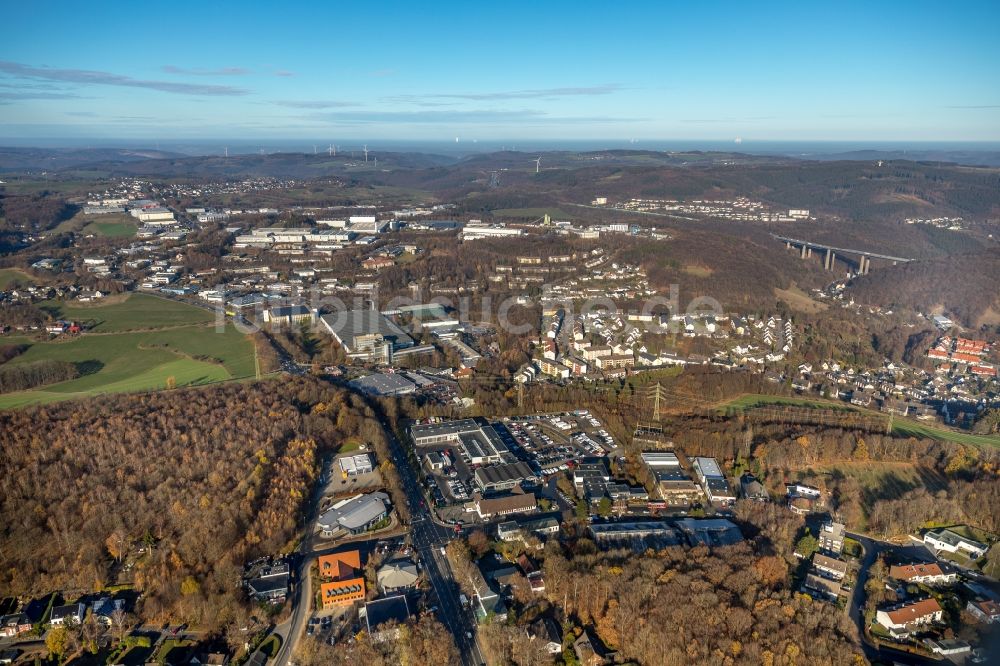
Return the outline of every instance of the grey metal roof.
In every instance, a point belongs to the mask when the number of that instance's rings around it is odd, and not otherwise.
[[[480,426],[474,419],[462,419],[461,420],[424,424],[415,424],[410,427],[410,433],[413,438],[444,436],[451,435],[456,436],[462,433],[478,430]]]
[[[737,526],[727,519],[697,519],[687,518],[676,522],[676,526],[686,534],[693,545],[702,544],[709,546],[719,546],[735,544],[743,540],[742,534]]]
[[[718,477],[725,478],[717,462],[714,458],[698,457],[694,461],[694,465],[700,472],[703,477]]]
[[[287,591],[289,578],[289,575],[286,573],[282,575],[263,577],[254,579],[247,582],[251,592],[256,595],[263,595],[280,590]]]
[[[338,508],[332,508],[328,510],[319,518],[318,523],[322,529],[332,529],[337,526],[350,530],[360,529],[378,518],[387,511],[388,494],[380,492],[375,492],[354,498]]]
[[[366,625],[370,633],[379,626],[389,621],[394,620],[401,623],[406,621],[410,614],[405,595],[400,594],[369,602],[365,604]]]
[[[519,462],[482,467],[476,470],[475,475],[477,482],[484,486],[498,484],[513,481],[520,481],[531,478],[537,478],[536,474],[527,463],[519,461]]]
[[[399,395],[412,392],[416,389],[416,385],[406,377],[398,373],[389,374],[383,373],[376,373],[353,380],[349,383],[363,392],[376,395]]]
[[[380,313],[372,310],[349,310],[324,315],[320,318],[328,330],[335,335],[342,344],[350,351],[356,336],[379,333],[385,338],[392,341],[395,347],[399,348],[412,346],[415,342],[403,329]]]

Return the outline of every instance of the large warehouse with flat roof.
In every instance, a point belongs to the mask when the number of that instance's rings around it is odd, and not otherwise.
[[[343,348],[348,357],[390,362],[395,351],[411,347],[416,343],[402,328],[377,311],[371,310],[350,310],[323,315],[320,319],[321,327],[332,335]]]
[[[507,490],[519,485],[533,485],[539,482],[539,477],[526,462],[519,461],[514,463],[493,465],[476,469],[475,474],[475,482],[484,493]]]
[[[491,424],[473,419],[461,420],[427,424],[418,424],[410,426],[410,435],[416,447],[446,444],[456,444],[461,448],[469,459],[470,464],[502,463],[508,457],[509,449]]]

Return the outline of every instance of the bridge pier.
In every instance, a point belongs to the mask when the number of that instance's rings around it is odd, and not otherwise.
[[[833,270],[837,257],[836,252],[840,251],[849,270],[853,261],[851,257],[857,257],[857,275],[866,275],[870,273],[872,255],[885,263],[890,262],[894,266],[912,261],[912,259],[904,258],[862,250],[846,248],[837,248],[824,244],[772,234],[774,238],[781,242],[785,243],[786,250],[798,249],[800,258],[804,260],[811,257],[813,248],[824,254],[823,263],[825,270]]]

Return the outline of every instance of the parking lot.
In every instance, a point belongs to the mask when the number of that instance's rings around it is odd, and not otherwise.
[[[534,463],[545,476],[569,469],[573,464],[583,458],[604,456],[616,449],[616,444],[601,422],[585,409],[567,413],[505,418],[502,422],[509,437],[505,437],[505,442],[517,458]]]
[[[463,503],[469,501],[475,489],[472,477],[478,465],[473,465],[469,459],[463,456],[460,447],[452,444],[422,448],[424,470],[427,472],[427,479],[425,483],[431,492],[432,498],[439,507],[448,504]],[[427,455],[432,453],[440,455],[443,466],[437,469],[433,469],[426,463]]]
[[[346,475],[341,471],[340,458],[353,456],[362,453],[367,453],[374,459],[374,454],[361,448],[351,452],[338,455],[332,462],[327,473],[328,477],[323,492],[321,509],[325,510],[336,499],[383,487],[383,482],[377,466],[377,461],[373,461],[373,472],[355,475]]]
[[[567,470],[583,458],[604,456],[617,449],[616,444],[601,422],[585,409],[574,412],[516,417],[506,417],[490,423],[515,460],[526,462],[541,476],[546,477]],[[478,489],[474,477],[476,469],[483,466],[473,461],[458,443],[447,443],[435,446],[423,446],[420,450],[421,465],[426,474],[424,482],[439,517],[447,522],[474,522],[473,514],[466,513],[465,506]]]

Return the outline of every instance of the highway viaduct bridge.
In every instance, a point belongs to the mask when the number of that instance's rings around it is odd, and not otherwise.
[[[785,243],[787,249],[798,248],[802,259],[812,257],[812,251],[825,252],[824,261],[824,269],[833,270],[837,256],[857,256],[857,270],[859,274],[867,274],[870,269],[870,262],[872,258],[882,260],[891,261],[893,265],[910,262],[912,259],[888,255],[856,249],[842,248],[805,240],[780,236],[772,234],[774,238]]]

